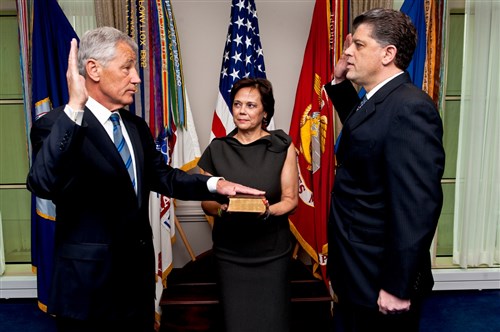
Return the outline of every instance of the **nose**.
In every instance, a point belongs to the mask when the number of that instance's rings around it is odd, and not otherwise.
[[[348,56],[352,56],[352,52],[354,45],[354,43],[352,43],[344,52],[345,55]]]
[[[245,113],[245,105],[240,103],[234,103],[232,107],[232,113],[234,114],[238,114]]]
[[[133,84],[137,84],[141,83],[141,80],[136,67],[132,69],[131,78],[131,83]]]

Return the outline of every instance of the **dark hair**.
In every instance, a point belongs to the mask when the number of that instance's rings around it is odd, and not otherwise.
[[[355,18],[353,22],[353,30],[355,31],[360,24],[369,24],[372,28],[372,36],[381,46],[394,45],[397,50],[395,61],[395,65],[402,70],[406,70],[410,63],[416,47],[417,39],[417,31],[410,18],[405,14],[399,11],[388,9],[377,8],[366,11]]]
[[[273,94],[273,90],[271,82],[269,80],[262,78],[243,78],[234,83],[230,95],[231,105],[233,104],[235,96],[240,89],[248,87],[254,87],[259,91],[264,110],[267,114],[263,121],[266,128],[274,114],[274,108],[275,102]]]

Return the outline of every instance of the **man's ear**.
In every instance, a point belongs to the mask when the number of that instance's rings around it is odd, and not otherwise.
[[[393,45],[389,45],[385,47],[385,54],[382,60],[383,65],[387,65],[395,60],[395,59],[397,52],[397,48]]]
[[[96,82],[100,80],[101,68],[99,64],[96,60],[92,59],[89,59],[87,62],[85,67],[86,69],[87,76]]]

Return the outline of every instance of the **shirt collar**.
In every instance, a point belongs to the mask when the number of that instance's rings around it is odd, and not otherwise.
[[[400,75],[404,73],[404,71],[402,71],[388,78],[377,85],[368,93],[366,95],[367,99],[369,99],[380,89],[391,80]]]
[[[108,121],[110,116],[112,112],[101,104],[91,97],[89,97],[86,103],[86,107],[89,109],[102,125],[107,121]]]

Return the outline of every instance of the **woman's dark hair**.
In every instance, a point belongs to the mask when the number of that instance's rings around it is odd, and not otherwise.
[[[267,115],[263,120],[264,127],[266,128],[274,114],[274,108],[275,102],[273,94],[273,90],[271,82],[269,80],[262,78],[243,78],[235,82],[231,90],[230,97],[231,105],[233,104],[235,96],[240,89],[248,87],[252,87],[256,88],[259,92],[261,97],[261,101],[263,105],[263,108]]]
[[[353,30],[355,31],[359,25],[366,24],[372,27],[372,36],[381,46],[394,45],[397,50],[395,61],[396,66],[402,70],[406,70],[410,63],[417,43],[417,31],[409,16],[397,10],[376,8],[365,12],[356,17],[353,22]]]

